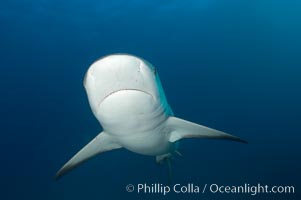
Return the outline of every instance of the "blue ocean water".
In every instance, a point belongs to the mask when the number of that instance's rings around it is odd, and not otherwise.
[[[207,0],[197,1],[189,0],[143,1],[131,0],[125,1],[41,0],[11,1],[0,2],[0,47],[1,131],[0,148],[2,152],[0,170],[0,199],[178,199],[300,199],[300,182],[301,62],[301,1],[267,0]],[[209,192],[202,194],[147,194],[127,193],[124,187],[128,184],[166,184],[168,166],[157,166],[153,158],[135,154],[125,150],[118,150],[102,154],[81,166],[58,181],[53,180],[55,173],[66,161],[100,132],[101,128],[90,109],[82,83],[85,72],[91,63],[100,57],[112,53],[130,53],[146,59],[156,66],[168,100],[176,116],[188,120],[231,133],[247,140],[248,145],[227,141],[187,139],[180,143],[180,152],[184,155],[175,159],[173,163],[174,183],[185,185],[189,183],[201,186],[207,184],[230,185],[258,185],[295,186],[295,194],[213,194]]]

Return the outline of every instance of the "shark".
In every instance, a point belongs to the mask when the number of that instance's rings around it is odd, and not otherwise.
[[[89,159],[97,155],[105,152],[123,148],[135,153],[150,156],[155,156],[157,164],[168,160],[169,166],[172,156],[179,153],[178,146],[179,141],[188,138],[201,138],[230,140],[245,143],[247,142],[233,135],[175,117],[173,112],[167,101],[157,70],[152,64],[145,60],[136,56],[127,54],[114,54],[100,58],[91,65],[87,71],[84,78],[84,87],[88,97],[88,101],[94,115],[99,122],[103,131],[100,133],[71,158],[56,174],[56,179],[60,178]]]

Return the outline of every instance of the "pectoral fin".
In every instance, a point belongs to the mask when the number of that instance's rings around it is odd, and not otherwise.
[[[194,123],[187,121],[174,117],[169,117],[169,118],[166,123],[167,128],[170,132],[170,136],[169,140],[170,142],[174,142],[185,138],[200,138],[219,139],[232,140],[244,143],[248,143],[247,142],[237,137],[217,130],[210,128]]]
[[[75,155],[58,171],[55,177],[57,179],[61,178],[61,177],[67,173],[87,160],[100,153],[116,149],[121,148],[121,146],[117,144],[112,140],[111,136],[104,132],[103,132],[99,134],[91,141],[85,146]]]

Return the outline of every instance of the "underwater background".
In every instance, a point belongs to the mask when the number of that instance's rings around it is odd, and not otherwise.
[[[1,132],[0,199],[177,199],[300,199],[301,84],[301,0],[148,0],[117,0],[113,1],[55,0],[5,0],[0,2],[0,86]],[[196,185],[212,184],[227,185],[260,184],[272,186],[294,186],[296,194],[213,194],[209,192],[202,194],[145,194],[129,193],[125,191],[126,184],[153,183],[167,184],[167,166],[156,165],[154,158],[135,154],[125,150],[118,150],[102,154],[87,162],[58,181],[54,180],[55,173],[70,158],[101,131],[101,127],[91,112],[82,82],[85,72],[94,60],[112,53],[130,53],[146,59],[156,67],[168,100],[176,116],[191,121],[236,135],[246,140],[249,144],[218,140],[189,139],[181,141],[180,152],[184,155],[176,157],[173,163],[173,182],[185,185],[192,183]]]

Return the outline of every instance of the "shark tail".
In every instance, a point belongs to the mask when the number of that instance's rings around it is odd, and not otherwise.
[[[171,158],[167,158],[166,163],[167,161],[168,169],[168,185],[171,185],[172,183],[173,178],[172,167],[172,162]]]
[[[168,185],[171,185],[173,181],[173,177],[172,162],[174,158],[175,155],[182,156],[182,154],[177,150],[175,150],[174,153],[169,153],[157,156],[156,157],[156,163],[161,164],[167,163],[168,173]]]

